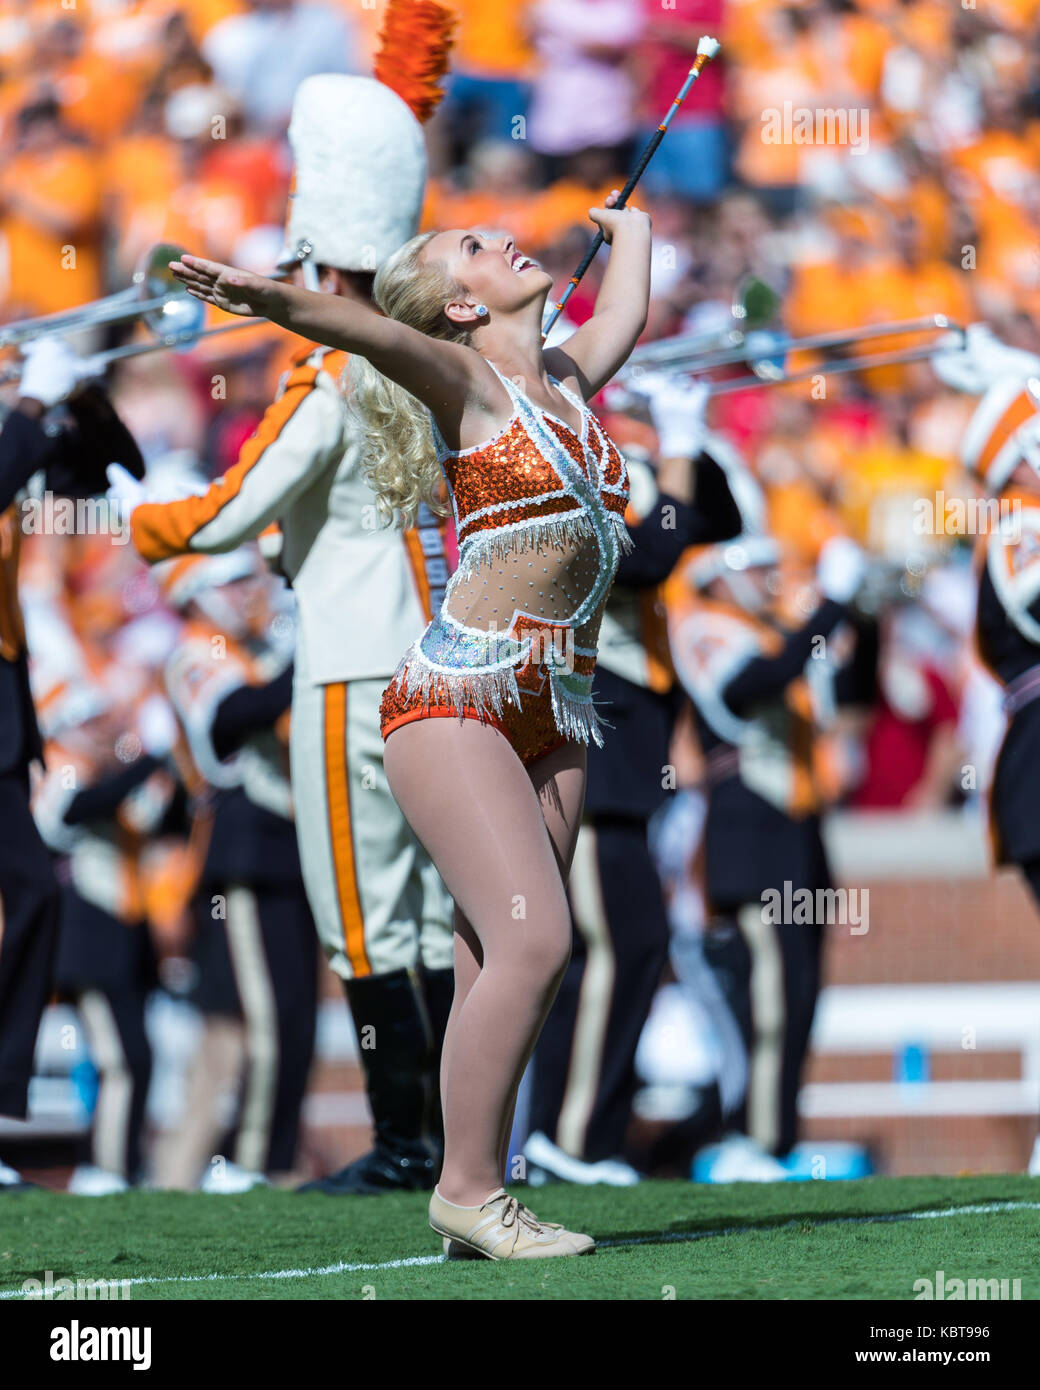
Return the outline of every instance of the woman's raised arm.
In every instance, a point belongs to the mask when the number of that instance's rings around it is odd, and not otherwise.
[[[624,364],[646,325],[650,293],[651,227],[649,215],[633,207],[618,211],[612,206],[618,191],[611,194],[604,209],[590,209],[590,217],[600,227],[611,249],[592,316],[558,347],[545,351],[546,365],[558,376],[576,375],[586,400],[595,395]]]
[[[266,318],[309,340],[364,356],[382,373],[412,393],[442,421],[461,411],[470,393],[474,374],[483,364],[475,352],[458,344],[431,338],[364,305],[336,295],[319,293],[187,254],[169,266],[191,295],[235,315]]]

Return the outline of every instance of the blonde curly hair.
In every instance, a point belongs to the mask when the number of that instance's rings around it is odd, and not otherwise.
[[[446,515],[450,509],[445,497],[440,467],[435,453],[428,409],[402,386],[382,374],[361,355],[352,355],[346,371],[347,403],[358,426],[363,446],[361,472],[376,496],[380,518],[385,524],[397,516],[403,529],[415,524],[420,504],[425,502],[437,515]],[[450,301],[468,293],[467,287],[452,277],[441,262],[424,260],[423,253],[435,232],[420,233],[389,257],[378,271],[373,286],[373,298],[386,315],[432,337],[466,345],[470,344],[470,330],[452,323],[443,310]]]

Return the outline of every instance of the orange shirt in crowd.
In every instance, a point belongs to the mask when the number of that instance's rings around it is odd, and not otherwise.
[[[907,214],[914,218],[920,230],[922,253],[929,258],[941,258],[946,251],[950,237],[950,200],[946,191],[940,183],[930,178],[917,178],[904,196],[887,202],[890,211],[896,215]]]
[[[934,58],[947,55],[950,50],[954,13],[952,7],[940,0],[915,0],[915,4],[908,6],[898,5],[890,11],[890,26],[897,39]]]
[[[527,80],[533,74],[534,56],[527,26],[527,13],[531,6],[531,0],[513,0],[509,3],[491,3],[487,0],[446,0],[447,5],[458,17],[452,61],[452,70],[469,75],[495,79]]]
[[[174,186],[180,175],[181,161],[175,144],[164,134],[141,132],[131,134],[113,142],[105,152],[102,165],[103,183],[113,223],[117,228],[124,225],[135,203],[161,199]]]
[[[121,66],[116,67],[101,55],[86,53],[69,63],[43,73],[28,68],[14,69],[24,75],[15,78],[9,69],[0,92],[0,122],[4,143],[14,139],[14,118],[18,111],[44,93],[53,93],[61,105],[64,124],[96,145],[103,144],[129,123],[138,107],[143,91],[143,74]]]
[[[952,154],[951,163],[967,176],[969,195],[981,203],[991,196],[1017,203],[1028,183],[1036,177],[1035,154],[1029,132],[1019,135],[1003,130],[992,130],[983,133],[976,142]]]
[[[573,225],[589,225],[588,208],[600,205],[616,183],[610,183],[599,191],[568,181],[561,181],[543,190],[523,190],[512,198],[482,193],[477,190],[457,192],[433,180],[428,187],[421,226],[423,230],[452,228],[485,227],[511,232],[519,247],[537,250],[551,243]]]
[[[912,268],[896,262],[881,265],[865,280],[866,324],[917,319],[942,314],[961,324],[970,323],[975,316],[967,275],[940,261],[927,261]],[[935,341],[934,332],[876,338],[864,346],[872,354],[909,350]],[[867,387],[876,391],[899,390],[905,385],[907,368],[897,366],[876,369],[862,374],[862,380]]]
[[[766,66],[775,46],[771,31],[772,15],[787,5],[787,0],[728,0],[723,12],[723,20],[718,36],[731,60],[741,68],[751,64]]]
[[[871,272],[869,265],[849,265],[830,260],[805,264],[796,268],[784,309],[785,324],[791,336],[802,337],[845,327],[858,327],[867,322],[869,301],[866,285]]]
[[[70,144],[48,153],[16,155],[0,174],[0,238],[3,250],[0,295],[18,313],[48,314],[95,299],[101,294],[100,242],[101,184],[96,159],[91,153]],[[60,224],[56,229],[49,224],[53,217]]]
[[[801,266],[795,274],[785,310],[785,320],[789,332],[796,337],[944,314],[963,324],[974,318],[974,306],[967,275],[942,261],[930,259],[913,268],[877,254],[865,264],[849,267],[836,260]],[[863,353],[885,353],[932,341],[933,335],[922,334],[872,339],[862,345]],[[862,381],[874,390],[896,390],[905,379],[901,368],[879,368],[864,374]],[[792,370],[808,366],[812,360],[807,354],[795,354],[791,360]]]
[[[882,437],[859,451],[843,475],[839,487],[840,514],[850,533],[874,554],[904,557],[944,543],[944,537],[915,529],[915,508],[922,499],[933,498],[939,491],[948,491],[954,472],[950,460]]]
[[[837,97],[852,90],[866,97],[876,97],[879,91],[885,56],[892,42],[888,29],[869,14],[849,13],[831,17],[831,22],[815,23],[810,31],[810,43],[814,54],[816,70],[829,91]]]
[[[784,139],[771,139],[763,121],[763,112],[771,109],[781,111],[786,100],[802,105],[815,106],[816,91],[804,70],[789,62],[774,67],[745,73],[742,78],[732,78],[734,86],[739,86],[740,94],[736,104],[746,120],[735,158],[735,166],[742,179],[754,187],[777,187],[796,184],[800,177],[804,147]]]
[[[980,237],[976,272],[981,315],[1026,311],[1040,323],[1040,247],[1036,228],[1020,209],[994,199],[989,202]]]
[[[800,478],[787,483],[766,488],[768,515],[767,528],[780,542],[793,559],[805,565],[814,565],[826,540],[843,532],[844,528],[834,512],[823,499],[808,479]]]
[[[176,0],[175,5],[168,0],[144,0],[140,7],[141,12],[168,14],[178,11],[185,16],[187,28],[195,44],[199,45],[208,32],[224,19],[247,12],[249,6],[241,0]]]
[[[89,51],[82,54],[57,74],[53,89],[62,107],[63,120],[68,127],[81,132],[96,144],[104,144],[129,124],[138,108],[144,92],[146,73],[114,63],[103,55]]]
[[[991,0],[991,7],[997,19],[1010,27],[1020,30],[1029,30],[1040,16],[1040,0]]]

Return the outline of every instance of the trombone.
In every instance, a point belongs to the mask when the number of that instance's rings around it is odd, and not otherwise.
[[[743,375],[708,383],[711,395],[727,394],[765,385],[781,385],[820,375],[845,374],[927,359],[966,342],[966,328],[941,314],[795,338],[772,327],[780,302],[778,294],[756,277],[748,277],[738,287],[732,307],[733,327],[713,334],[682,334],[635,348],[618,375],[615,408],[623,411],[636,408],[641,400],[637,391],[623,389],[646,372],[671,371],[695,377],[725,366],[745,365],[749,370]],[[896,347],[890,350],[842,358],[794,370],[788,368],[788,356],[802,352],[832,352],[854,344],[915,335],[936,334],[934,341]],[[950,343],[950,333],[961,335],[959,344]]]
[[[126,344],[90,356],[91,365],[101,370],[111,362],[156,351],[191,347],[201,339],[247,327],[255,321],[248,319],[204,330],[205,305],[188,294],[169,269],[169,262],[181,258],[182,248],[174,244],[160,243],[146,253],[133,274],[131,287],[70,310],[18,321],[0,327],[0,349],[20,345],[50,334],[64,337],[102,326],[141,320],[154,336],[155,341]],[[22,370],[16,363],[0,373],[0,381],[16,380]]]

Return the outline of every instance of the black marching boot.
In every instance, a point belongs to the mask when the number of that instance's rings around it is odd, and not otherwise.
[[[444,1141],[440,1086],[440,1074],[442,1045],[454,996],[454,967],[433,970],[421,965],[419,971],[433,1044],[429,1060],[428,1085],[427,1139],[435,1160],[436,1172],[439,1177],[443,1156]]]
[[[330,1195],[380,1195],[388,1192],[432,1190],[439,1169],[442,1146],[428,1143],[427,1131],[433,1112],[430,1088],[430,1071],[439,1055],[444,1023],[435,1036],[419,970],[405,969],[344,982],[357,1036],[375,1132],[374,1148],[335,1173],[299,1187],[299,1192],[320,1192]]]

